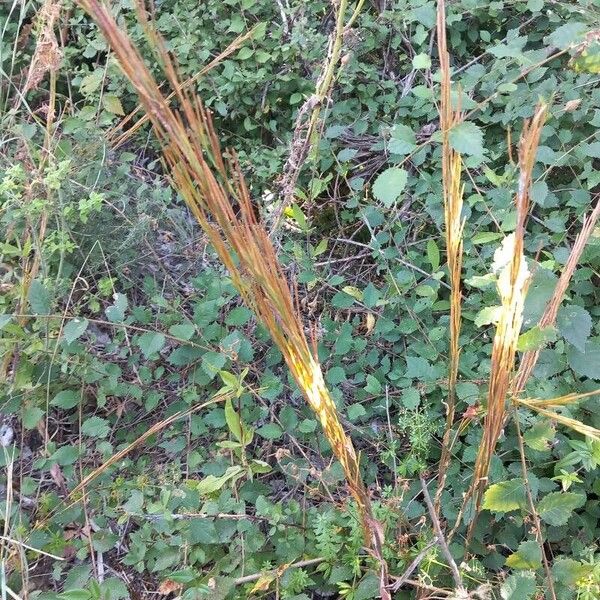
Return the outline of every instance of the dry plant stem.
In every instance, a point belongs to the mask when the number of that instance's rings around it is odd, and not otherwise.
[[[451,86],[449,56],[447,48],[446,31],[445,4],[444,0],[439,0],[437,12],[437,35],[441,77],[440,122],[442,133],[442,169],[445,228],[445,237],[450,288],[450,331],[448,393],[446,405],[446,422],[438,473],[438,485],[434,505],[438,514],[451,454],[451,437],[455,414],[456,390],[460,353],[459,340],[461,325],[461,280],[463,245],[462,241],[464,222],[462,217],[463,189],[461,182],[461,156],[450,146],[449,135],[451,128],[460,122],[462,117],[458,111],[454,111],[451,104]]]
[[[544,569],[546,574],[547,586],[550,596],[553,600],[557,600],[552,574],[545,550],[542,532],[541,521],[537,512],[528,480],[527,466],[526,462],[524,445],[519,422],[518,410],[513,403],[513,419],[515,424],[517,435],[523,479],[531,515],[533,519],[534,523],[536,539],[541,551]]]
[[[290,147],[289,156],[284,167],[280,183],[280,202],[273,212],[270,235],[275,233],[285,209],[292,203],[296,184],[302,166],[312,147],[316,142],[318,124],[322,106],[331,93],[336,73],[336,69],[340,60],[344,34],[355,21],[365,0],[359,0],[355,10],[351,16],[347,25],[344,24],[346,11],[348,6],[348,0],[339,0],[339,5],[334,9],[337,11],[335,28],[330,37],[328,54],[316,85],[315,93],[305,101],[299,109]]]
[[[177,95],[179,110],[175,111],[148,70],[139,52],[126,33],[119,28],[110,12],[96,0],[79,0],[80,4],[96,21],[114,52],[125,75],[136,89],[161,145],[163,157],[173,185],[180,193],[229,273],[233,284],[247,305],[266,328],[279,349],[308,404],[318,417],[335,455],[342,465],[348,486],[358,506],[366,544],[379,562],[382,598],[390,598],[387,589],[387,568],[383,559],[383,528],[373,517],[369,495],[361,477],[358,458],[351,441],[342,428],[335,405],[325,385],[322,372],[315,353],[309,345],[295,301],[266,230],[257,220],[253,205],[236,157],[232,150],[223,155],[209,114],[200,101],[180,85],[176,69],[161,40],[151,27],[143,8],[137,12],[147,30],[171,86]]]
[[[504,424],[506,415],[506,399],[514,366],[517,343],[522,323],[524,302],[529,280],[529,274],[523,252],[525,228],[529,210],[532,173],[542,128],[546,117],[546,105],[538,105],[532,119],[525,122],[519,145],[519,163],[520,171],[517,194],[515,199],[517,218],[515,232],[505,240],[504,251],[508,253],[508,263],[498,275],[498,287],[501,303],[501,308],[493,343],[487,407],[481,444],[475,462],[473,482],[465,498],[465,503],[473,497],[475,502],[475,516],[468,529],[467,540],[471,538],[484,491],[487,486],[489,466]]]
[[[400,577],[394,577],[395,580],[390,589],[394,592],[398,591],[409,579],[414,571],[416,570],[431,548],[437,543],[437,539],[435,539],[426,545],[412,561]]]
[[[272,569],[272,570],[253,574],[237,578],[235,581],[235,585],[242,585],[256,581],[267,574],[271,574],[275,575],[280,571],[277,569]],[[317,565],[325,562],[326,558],[315,558],[313,559],[308,559],[289,564],[283,571],[292,568],[303,568]]]
[[[432,501],[427,487],[427,483],[421,475],[420,477],[420,482],[424,497],[432,523],[438,544],[450,568],[457,589],[461,592],[465,591],[461,576],[455,561],[450,553],[449,548],[445,539]]]
[[[545,309],[539,323],[539,328],[554,327],[558,311],[584,249],[594,229],[600,215],[600,199],[598,199],[594,208],[589,215],[584,216],[582,226],[576,238],[566,263],[563,269],[552,296]],[[526,352],[523,356],[517,373],[512,384],[512,391],[515,396],[522,393],[539,357],[540,350]]]

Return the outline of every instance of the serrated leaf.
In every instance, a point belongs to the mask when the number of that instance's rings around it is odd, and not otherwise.
[[[588,28],[584,23],[578,22],[570,22],[559,27],[547,37],[549,43],[561,49],[567,48],[579,44],[583,39]]]
[[[160,351],[164,346],[166,340],[165,335],[159,332],[146,332],[139,337],[137,343],[146,359],[148,359]]]
[[[501,598],[504,600],[530,600],[536,591],[536,585],[535,574],[532,572],[524,572],[510,575],[502,585],[500,591]]]
[[[225,355],[221,353],[211,351],[205,353],[202,357],[201,361],[201,365],[206,374],[212,378],[226,365],[227,359]]]
[[[514,479],[491,485],[485,492],[482,507],[493,512],[498,512],[502,513],[520,509],[525,505],[525,491],[522,479]]]
[[[50,314],[52,303],[50,294],[43,284],[38,280],[36,279],[31,282],[28,292],[28,301],[33,314],[40,315],[46,315]]]
[[[120,293],[116,293],[113,295],[114,303],[105,309],[105,313],[109,321],[114,322],[122,322],[125,317],[125,312],[127,308],[128,304],[127,298],[124,294]]]
[[[382,172],[377,178],[373,186],[373,194],[377,200],[381,201],[386,207],[390,208],[403,191],[407,183],[408,175],[406,170],[396,167],[391,167]]]
[[[124,109],[120,100],[116,95],[112,94],[105,94],[102,98],[102,103],[105,109],[109,112],[116,115],[123,116],[125,115]]]
[[[516,569],[529,569],[536,570],[541,567],[542,555],[541,550],[537,542],[533,540],[531,540],[520,543],[517,551],[509,556],[506,561],[506,566]]]
[[[452,127],[449,133],[449,138],[450,144],[455,151],[461,154],[472,155],[480,155],[484,154],[483,139],[483,134],[480,128],[472,122],[464,121]]]
[[[479,311],[475,318],[474,322],[477,327],[481,327],[485,325],[493,324],[497,323],[499,319],[501,314],[502,308],[501,306],[488,306]]]
[[[549,449],[549,445],[555,436],[555,430],[550,421],[536,421],[533,426],[524,433],[523,436],[526,445],[535,450],[540,451],[545,451]]]
[[[32,406],[23,408],[22,414],[22,424],[25,429],[31,429],[35,428],[44,415],[44,411],[38,407]]]
[[[50,404],[53,406],[64,409],[70,409],[78,405],[81,397],[80,393],[72,390],[63,390],[55,395]]]
[[[571,344],[581,352],[585,352],[585,345],[592,331],[592,319],[588,311],[582,307],[577,305],[568,305],[560,308],[557,315],[557,324],[560,334]]]
[[[536,507],[540,518],[550,525],[555,526],[560,526],[566,524],[575,509],[579,508],[585,503],[586,497],[585,495],[572,492],[551,492],[542,498]]]
[[[187,340],[191,339],[194,334],[196,329],[194,324],[190,322],[186,322],[178,324],[172,325],[169,329],[169,333],[173,336],[180,339]]]
[[[412,61],[412,65],[414,69],[429,69],[431,66],[431,58],[426,53],[421,53],[414,56]]]
[[[569,365],[574,372],[581,376],[596,380],[600,380],[600,344],[596,340],[588,341],[585,345],[585,351],[583,352],[574,347],[570,347],[567,352],[567,356]]]
[[[552,327],[541,328],[537,325],[519,336],[517,345],[517,349],[521,352],[525,352],[539,350],[546,346],[547,344],[556,341],[556,329]]]
[[[110,431],[110,429],[108,421],[98,416],[92,416],[84,421],[81,428],[82,433],[90,437],[103,438],[107,436]]]
[[[434,240],[430,239],[427,243],[427,248],[426,246],[428,260],[431,265],[433,272],[437,271],[439,267],[440,263],[440,253],[439,248],[437,244]]]
[[[256,432],[257,434],[266,439],[277,439],[283,435],[283,431],[280,426],[275,423],[268,423],[257,429]]]
[[[69,344],[76,340],[85,332],[89,324],[87,319],[74,318],[68,322],[65,326],[63,330],[63,336],[66,342]]]

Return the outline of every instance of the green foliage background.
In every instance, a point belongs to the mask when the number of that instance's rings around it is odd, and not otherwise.
[[[3,479],[0,488],[6,535],[46,554],[7,544],[0,555],[11,590],[39,600],[142,597],[166,579],[181,585],[182,598],[247,598],[255,582],[236,585],[236,578],[307,558],[324,558],[317,567],[286,570],[277,583],[280,598],[376,598],[377,585],[343,481],[342,472],[264,331],[254,321],[161,172],[154,141],[144,130],[116,152],[106,142],[106,132],[138,103],[90,19],[69,3],[65,23],[66,46],[56,85],[58,116],[50,155],[43,153],[48,80],[22,100],[3,76],[0,219],[5,236],[1,246],[0,352],[12,354],[10,376],[0,386]],[[317,150],[305,163],[298,185],[297,203],[284,222],[280,257],[298,281],[302,310],[318,327],[319,354],[346,426],[361,451],[364,474],[387,532],[386,556],[392,573],[400,574],[431,538],[417,475],[434,471],[443,434],[448,314],[442,219],[434,2],[394,0],[381,12],[368,2],[344,44],[345,60],[326,110]],[[599,2],[489,1],[460,0],[448,6],[448,31],[457,103],[469,116],[450,140],[465,159],[465,299],[459,386],[460,411],[476,415],[457,442],[442,503],[444,520],[453,525],[468,483],[480,437],[497,294],[489,272],[501,238],[514,229],[515,149],[523,119],[532,115],[538,97],[552,103],[536,163],[526,253],[535,274],[527,299],[524,332],[536,326],[585,213],[598,199],[600,96],[597,72],[574,69],[569,48],[599,23]],[[156,22],[185,77],[192,75],[240,33],[258,25],[254,38],[205,77],[196,90],[213,112],[223,144],[237,149],[260,211],[268,218],[299,106],[312,93],[334,20],[329,2],[283,2],[290,30],[286,35],[277,3],[248,0],[156,1]],[[600,444],[525,411],[520,414],[529,465],[528,480],[537,502],[560,600],[600,598],[598,542]],[[468,557],[462,538],[471,515],[467,514],[451,549],[471,589],[489,590],[490,597],[524,599],[544,593],[542,562],[526,505],[514,425],[507,426],[492,465],[489,488]],[[597,389],[600,379],[599,234],[594,233],[560,311],[556,336],[547,342],[526,393],[543,398]],[[0,7],[1,67],[14,83],[31,58],[36,40],[24,34],[40,3]],[[143,434],[153,423],[205,401],[224,386],[235,400],[187,415],[109,468],[71,503],[65,498],[83,476]],[[434,546],[419,569],[426,581],[442,588],[453,583]],[[600,428],[597,395],[562,412]],[[156,69],[128,0],[113,5]],[[42,266],[20,307],[23,260],[37,252]],[[38,230],[44,214],[49,228],[42,243],[25,232]],[[395,598],[413,598],[415,593],[404,587]]]

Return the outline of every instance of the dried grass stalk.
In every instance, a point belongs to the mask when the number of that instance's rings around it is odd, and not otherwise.
[[[600,200],[598,200],[595,207],[590,214],[584,216],[582,226],[576,238],[566,263],[563,269],[552,296],[545,309],[539,323],[540,328],[555,327],[557,314],[583,251],[594,229],[600,215]],[[522,358],[516,375],[512,384],[513,395],[518,395],[522,393],[539,357],[540,350],[533,350],[525,353]]]
[[[524,258],[523,247],[526,221],[529,210],[532,172],[541,132],[546,116],[546,106],[542,104],[537,107],[531,120],[525,122],[519,145],[519,163],[520,173],[515,201],[517,213],[516,231],[505,239],[503,250],[506,254],[506,265],[500,272],[498,278],[498,287],[501,303],[501,309],[493,342],[490,379],[482,440],[476,458],[473,482],[468,496],[474,495],[476,512],[479,511],[483,493],[487,485],[489,466],[506,417],[506,399],[514,366],[515,355],[523,317],[523,307],[529,281],[529,272]],[[475,520],[470,527],[471,532]]]
[[[309,405],[318,417],[335,455],[342,465],[349,488],[358,506],[366,542],[381,566],[380,580],[382,598],[390,598],[387,588],[387,572],[382,552],[383,530],[374,518],[368,493],[360,475],[359,462],[353,445],[341,426],[335,405],[326,387],[316,353],[311,350],[291,292],[265,229],[258,223],[248,190],[234,152],[222,153],[210,116],[200,101],[180,85],[175,68],[159,37],[152,29],[142,8],[138,12],[151,37],[170,84],[177,96],[179,111],[174,110],[147,68],[139,52],[127,34],[119,28],[109,10],[96,0],[78,0],[80,4],[96,21],[114,52],[124,73],[136,90],[161,144],[163,155],[172,181],[205,232],[243,299],[267,329],[281,352],[292,374]]]
[[[461,182],[461,156],[451,146],[449,136],[450,130],[462,120],[461,112],[453,109],[451,101],[451,86],[449,56],[447,49],[444,0],[439,0],[437,12],[437,37],[441,76],[440,121],[442,136],[442,168],[445,227],[445,238],[450,288],[450,329],[448,391],[446,407],[446,424],[438,473],[438,488],[435,499],[436,512],[438,511],[452,449],[451,434],[455,416],[456,392],[460,352],[459,341],[461,326],[461,277],[463,254],[463,237],[464,221],[462,217],[463,197],[463,186]]]

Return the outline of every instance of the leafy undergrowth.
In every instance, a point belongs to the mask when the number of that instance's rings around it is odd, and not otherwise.
[[[266,331],[241,302],[224,268],[164,177],[156,142],[144,127],[117,149],[110,142],[121,119],[139,103],[96,28],[81,10],[68,5],[53,24],[62,60],[54,71],[50,54],[31,60],[45,27],[34,16],[50,3],[2,6],[2,68],[11,80],[0,87],[2,105],[0,327],[1,495],[0,582],[5,596],[45,600],[180,597],[187,599],[267,597],[364,599],[378,597],[379,579],[339,464]],[[479,518],[469,504],[457,523],[482,439],[493,336],[499,308],[495,271],[504,238],[516,228],[513,198],[518,183],[517,144],[524,119],[532,116],[539,97],[549,104],[535,164],[524,251],[531,274],[518,351],[541,350],[523,397],[545,399],[592,392],[600,386],[599,234],[593,230],[550,331],[537,327],[581,226],[598,197],[600,99],[594,28],[599,10],[593,3],[459,1],[448,6],[447,27],[453,74],[453,101],[467,115],[449,133],[449,144],[463,157],[463,299],[454,442],[441,501],[441,525],[450,539],[450,551],[472,598],[591,600],[600,597],[598,542],[600,440],[565,426],[564,419],[600,428],[598,395],[551,408],[563,421],[523,404],[505,424],[493,458]],[[298,281],[297,299],[309,334],[314,331],[327,385],[360,456],[363,477],[386,536],[384,554],[391,576],[400,577],[418,556],[418,568],[393,593],[394,598],[451,596],[456,583],[434,535],[419,476],[434,496],[446,416],[450,293],[444,240],[438,58],[434,49],[436,3],[398,0],[381,11],[366,5],[344,40],[344,55],[315,151],[308,158],[279,234],[279,257],[289,278]],[[156,2],[156,24],[177,58],[182,77],[191,76],[242,33],[256,26],[252,36],[197,83],[197,92],[213,112],[223,144],[235,146],[259,210],[268,221],[299,105],[312,93],[335,17],[328,2]],[[114,4],[137,44],[145,38],[128,1]],[[41,78],[31,87],[31,65],[39,65]],[[548,562],[555,592],[550,592],[544,559]],[[525,483],[519,444],[523,443],[527,477]],[[543,545],[536,538],[535,516],[540,522]]]

